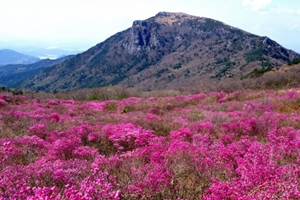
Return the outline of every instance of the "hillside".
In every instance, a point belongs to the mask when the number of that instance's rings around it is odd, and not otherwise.
[[[40,60],[39,58],[27,55],[25,55],[15,51],[7,49],[4,49],[0,50],[0,66],[11,64],[29,64],[34,63]]]
[[[175,13],[161,12],[154,16],[145,20],[134,21],[131,27],[112,36],[103,42],[98,44],[87,51],[41,72],[21,84],[22,87],[40,90],[55,90],[66,91],[80,88],[119,85],[129,87],[134,87],[141,90],[176,88],[193,84],[203,85],[208,84],[213,80],[237,78],[250,73],[255,69],[260,69],[285,64],[299,57],[300,55],[279,45],[279,44],[267,37],[261,37],[212,19],[193,16],[182,13]]]
[[[49,59],[45,59],[32,64],[26,64],[28,65],[22,64],[13,64],[7,65],[0,67],[0,85],[8,87],[18,87],[20,83],[29,77],[31,77],[48,67],[58,64],[72,57],[73,56],[67,56],[62,58],[54,60]]]

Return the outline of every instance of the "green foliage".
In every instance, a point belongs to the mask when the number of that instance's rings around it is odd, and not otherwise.
[[[262,61],[261,65],[263,68],[267,68],[272,66],[273,65],[270,61],[266,60],[265,60],[263,61]]]
[[[169,71],[168,68],[164,68],[156,72],[155,77],[156,75],[156,79],[157,78],[161,77],[162,74]]]
[[[225,59],[220,58],[216,58],[215,61],[216,66],[217,65],[225,63],[227,61],[227,57],[223,58]],[[217,55],[218,57],[218,54]]]
[[[100,94],[102,93],[98,94],[100,93],[94,93],[90,95],[87,100],[90,101],[96,100],[101,101],[108,100],[104,97],[106,96],[104,93]],[[121,100],[129,97],[130,97],[130,95],[124,91],[121,92],[117,94],[114,95],[116,96],[111,99]]]
[[[220,78],[233,66],[237,64],[234,62],[230,62],[229,59],[228,59],[224,67],[217,73],[216,74],[215,76],[211,77],[212,78]],[[225,58],[224,59],[225,61]]]
[[[16,95],[23,95],[23,91],[19,89],[17,89],[11,92],[13,93],[11,94]]]
[[[184,77],[189,77],[190,75],[190,71],[187,69],[184,75]]]
[[[292,65],[299,64],[300,62],[300,57],[296,59],[295,59],[291,62],[288,63],[288,65]]]
[[[264,49],[260,48],[249,52],[245,54],[245,58],[247,62],[251,62],[257,60],[263,61],[261,60],[263,60],[263,56],[262,58],[264,51]]]
[[[206,21],[205,26],[202,27],[204,31],[212,31],[223,26],[224,25],[220,22],[212,19],[206,19]]]
[[[122,93],[118,95],[116,99],[119,100],[121,100],[129,97],[130,95],[126,93]]]
[[[98,94],[94,93],[88,97],[88,101],[101,100],[101,99]]]
[[[10,89],[3,86],[0,87],[0,92],[10,92]]]
[[[108,103],[105,108],[105,110],[114,111],[118,110],[117,109],[117,104],[113,102],[114,103]]]
[[[272,70],[272,67],[268,67],[266,68],[258,69],[256,68],[251,72],[242,78],[251,78],[258,77],[262,75],[267,72]]]
[[[182,67],[181,64],[182,63],[176,63],[173,67],[173,69],[180,69]]]

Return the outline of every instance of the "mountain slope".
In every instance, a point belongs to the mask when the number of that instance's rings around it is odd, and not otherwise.
[[[0,64],[1,66],[11,64],[30,64],[39,61],[40,59],[36,57],[25,55],[15,51],[7,49],[4,49],[0,50]]]
[[[33,76],[46,68],[60,63],[72,57],[73,56],[68,56],[55,60],[45,59],[35,63],[26,65],[22,64],[13,64],[7,65],[0,67],[0,85],[8,87],[19,87],[20,83],[28,78]]]
[[[288,50],[266,37],[260,37],[230,26],[216,20],[179,13],[160,12],[155,16],[145,20],[134,21],[132,27],[114,35],[85,52],[41,72],[31,79],[24,82],[21,86],[41,90],[59,90],[64,91],[88,87],[96,87],[116,84],[146,90],[187,86],[193,84],[208,84],[211,79],[238,78],[251,72],[256,68],[262,68],[276,66],[286,63],[300,56],[295,52]]]

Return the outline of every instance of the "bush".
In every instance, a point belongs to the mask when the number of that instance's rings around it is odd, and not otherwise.
[[[176,63],[173,67],[173,69],[180,69],[181,67],[181,63]]]
[[[246,61],[249,62],[258,60],[262,60],[263,58],[264,49],[261,48],[261,49],[254,50],[249,52],[245,54]]]
[[[299,64],[300,62],[300,58],[298,58],[294,60],[293,61],[288,63],[288,65],[292,65]]]
[[[258,69],[256,68],[251,72],[242,78],[246,78],[250,77],[248,78],[258,77],[269,71],[270,71],[274,68],[271,67],[267,67],[267,68]]]
[[[93,93],[93,94],[89,96],[87,100],[89,101],[100,100],[101,100],[99,96],[95,93]]]

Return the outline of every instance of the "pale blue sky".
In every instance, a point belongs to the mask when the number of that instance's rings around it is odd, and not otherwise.
[[[106,1],[100,0],[0,0],[0,47],[13,43],[38,45],[49,48],[53,47],[86,49],[104,40],[115,33],[129,28],[134,20],[142,20],[153,16],[160,11],[178,12],[182,12],[202,17],[209,17],[258,35],[267,36],[276,41],[285,47],[300,52],[300,0],[183,0],[110,0]]]

